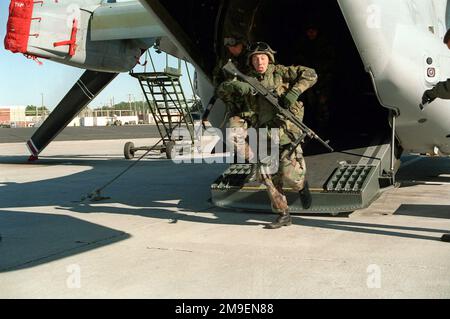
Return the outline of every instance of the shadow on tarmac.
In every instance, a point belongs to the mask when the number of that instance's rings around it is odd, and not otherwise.
[[[177,164],[167,160],[146,160],[141,162],[101,193],[111,199],[97,202],[81,201],[83,196],[103,185],[129,166],[131,162],[121,159],[84,159],[44,157],[35,164],[24,164],[24,157],[0,157],[0,164],[19,165],[25,175],[28,169],[53,166],[69,165],[90,167],[85,171],[61,177],[23,183],[0,182],[0,234],[3,238],[0,244],[0,272],[10,271],[32,267],[108,245],[130,238],[130,235],[122,231],[104,227],[63,214],[68,211],[79,214],[111,214],[134,215],[165,220],[176,227],[177,221],[226,225],[260,226],[275,220],[275,215],[271,214],[228,211],[214,206],[209,202],[210,194],[210,185],[226,168],[228,164]],[[449,230],[362,223],[335,218],[329,219],[322,218],[308,219],[294,216],[293,224],[302,226],[357,233],[426,240],[439,241],[439,235]],[[433,212],[450,211],[450,206],[416,205],[403,205],[395,214],[404,215],[434,217]],[[30,213],[25,211],[38,206],[61,210],[61,214]],[[217,218],[203,217],[200,213],[212,213]],[[431,233],[430,235],[418,234],[413,232]],[[410,215],[410,211],[416,211],[417,215]],[[448,214],[443,214],[441,218],[449,218]],[[24,211],[17,210],[24,207]]]
[[[32,213],[16,211],[2,211],[0,213],[0,232],[2,236],[0,243],[0,273],[28,268],[92,250],[130,238],[130,234],[81,220],[70,216],[40,213]]]

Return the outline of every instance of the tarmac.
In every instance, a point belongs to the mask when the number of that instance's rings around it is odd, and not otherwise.
[[[124,139],[108,140],[59,141],[52,142],[35,163],[27,163],[28,153],[24,143],[0,143],[0,298],[171,298],[180,299],[203,298],[288,298],[450,298],[450,244],[439,240],[442,234],[450,231],[450,158],[405,156],[398,177],[402,187],[388,189],[368,208],[338,217],[327,215],[295,215],[292,226],[274,230],[264,229],[264,225],[276,219],[274,214],[240,212],[216,208],[210,202],[210,185],[227,167],[221,153],[214,156],[219,163],[175,163],[157,152],[145,158],[101,191],[102,200],[92,201],[86,196],[106,184],[137,160],[128,161],[123,158]],[[156,138],[131,140],[137,145],[152,145]]]
[[[156,125],[149,124],[151,125],[135,125],[113,126],[76,127],[66,127],[56,136],[55,141],[70,141],[91,140],[94,138],[100,140],[135,138],[156,138],[160,136]],[[0,143],[18,143],[27,141],[37,129],[37,127],[23,128],[0,128]]]

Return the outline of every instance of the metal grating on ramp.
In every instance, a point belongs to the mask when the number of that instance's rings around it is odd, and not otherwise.
[[[338,167],[327,183],[325,189],[329,192],[352,192],[357,193],[362,191],[364,187],[367,183],[368,179],[372,174],[377,167],[374,165],[343,165]]]
[[[312,198],[312,206],[307,210],[303,209],[298,193],[288,188],[284,189],[289,205],[289,211],[293,213],[331,213],[348,212],[367,207],[380,195],[383,188],[381,182],[385,179],[384,172],[388,169],[389,161],[389,144],[383,144],[376,148],[378,152],[371,157],[379,159],[370,163],[364,163],[362,154],[356,163],[349,163],[342,154],[314,156],[315,170],[324,170],[329,172],[321,181],[317,180],[315,186],[311,188]],[[211,186],[212,202],[219,207],[252,211],[260,211],[271,212],[271,206],[264,184],[246,183],[246,178],[251,172],[251,164],[232,164],[216,180]]]
[[[233,164],[211,185],[211,189],[215,190],[224,189],[229,189],[237,187],[242,187],[244,183],[246,177],[250,174],[251,170],[251,164]]]

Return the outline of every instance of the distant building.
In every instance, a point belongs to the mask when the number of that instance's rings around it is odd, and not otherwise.
[[[97,126],[120,125],[151,124],[155,122],[151,113],[147,110],[141,112],[129,110],[95,110],[85,109],[66,126]],[[0,106],[0,127],[38,127],[45,121],[49,114],[41,114],[30,116],[26,116],[26,106]],[[163,118],[167,121],[166,117]]]
[[[10,108],[2,107],[0,107],[0,125],[9,125],[10,123]]]
[[[27,127],[29,123],[28,124],[27,118],[25,113],[26,107],[27,106],[0,106],[0,125],[4,126],[19,127]]]

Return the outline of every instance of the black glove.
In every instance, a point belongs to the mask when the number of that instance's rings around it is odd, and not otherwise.
[[[437,97],[432,89],[425,91],[422,97],[422,104],[424,105],[433,102]]]

